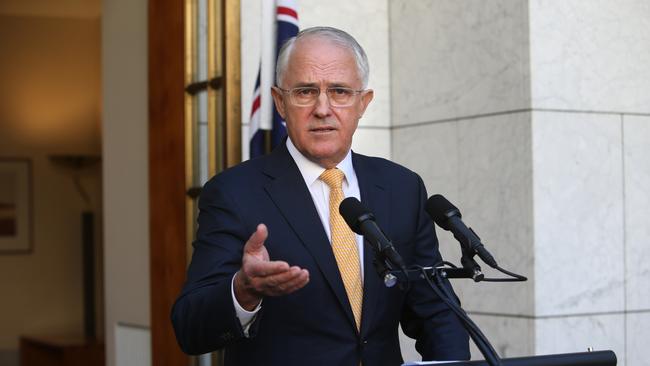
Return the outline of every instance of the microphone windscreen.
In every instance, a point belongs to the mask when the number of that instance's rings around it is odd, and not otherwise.
[[[448,213],[451,211],[455,211],[460,218],[460,213],[458,209],[449,201],[443,196],[439,194],[437,194],[430,197],[427,201],[425,206],[425,210],[432,219],[433,219],[436,224],[445,230],[450,230],[448,223],[449,218]]]
[[[362,235],[360,228],[360,218],[366,215],[370,214],[370,212],[359,200],[354,197],[348,197],[342,201],[339,207],[339,212],[346,222],[351,229],[357,234]]]

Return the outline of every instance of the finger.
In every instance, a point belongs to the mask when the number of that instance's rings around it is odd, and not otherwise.
[[[260,279],[261,284],[266,287],[270,289],[280,286],[290,280],[294,278],[299,274],[300,270],[293,267],[286,270],[287,271],[282,271],[275,274],[271,274]]]
[[[297,267],[293,267],[289,270],[275,275],[264,277],[261,284],[264,289],[274,295],[285,294],[287,289],[291,289],[300,284],[306,284],[305,280],[308,279],[308,272]]]
[[[298,290],[304,287],[309,281],[309,272],[304,269],[299,272],[299,274],[283,284],[282,289],[282,294],[289,294]]]
[[[247,276],[254,277],[265,277],[270,276],[289,271],[290,268],[287,262],[281,261],[247,261],[244,265],[243,269],[246,273]]]
[[[261,223],[257,227],[255,232],[251,236],[247,242],[246,242],[244,250],[247,251],[259,251],[262,247],[264,243],[268,236],[268,231],[267,226]]]
[[[287,282],[277,286],[272,289],[267,289],[266,291],[262,291],[268,296],[278,296],[287,295],[292,293],[300,289],[306,285],[310,281],[305,277],[301,277],[289,282]]]

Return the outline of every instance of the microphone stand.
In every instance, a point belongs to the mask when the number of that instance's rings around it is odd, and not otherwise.
[[[471,257],[467,258],[463,256],[468,265],[462,268],[438,267],[426,267],[412,268],[406,271],[407,272],[390,270],[384,265],[381,269],[377,263],[382,262],[386,263],[385,257],[383,260],[375,260],[375,266],[388,288],[393,286],[387,285],[386,278],[392,276],[395,281],[399,283],[400,288],[404,288],[404,283],[408,285],[411,281],[426,280],[429,285],[439,298],[443,300],[454,313],[455,313],[485,359],[490,366],[502,366],[501,359],[486,337],[479,328],[469,317],[466,313],[460,306],[456,297],[452,295],[449,289],[445,284],[445,280],[449,278],[471,278],[476,282],[478,277],[483,276],[479,266]],[[387,263],[389,268],[391,263]],[[381,273],[378,270],[383,269]]]
[[[462,250],[461,263],[463,268],[471,272],[472,276],[470,277],[475,281],[473,282],[478,282],[482,281],[485,277],[482,272],[481,268],[478,264],[474,259],[474,255],[468,251],[463,248]]]
[[[415,266],[408,269],[394,263],[381,252],[376,245],[371,245],[375,254],[373,263],[376,270],[386,287],[392,287],[397,284],[401,290],[405,291],[409,289],[411,281],[425,280],[436,294],[456,315],[490,366],[502,366],[501,359],[487,338],[461,307],[458,300],[452,293],[445,281],[450,278],[472,278],[475,282],[486,281],[526,281],[525,277],[502,269],[495,263],[496,269],[513,277],[512,279],[487,279],[482,272],[481,268],[474,259],[476,253],[469,245],[463,246],[461,260],[462,268],[458,268],[448,262],[440,262],[452,267],[439,266],[433,267],[425,267]]]
[[[403,271],[399,270],[395,270],[394,266],[376,247],[371,245],[373,249],[375,256],[374,254],[373,264],[378,275],[383,281],[385,286],[389,288],[395,286],[397,283],[402,291],[406,289],[403,286],[404,283],[408,284],[411,281],[398,281],[398,277],[393,273],[397,273],[404,278],[408,278],[408,273],[404,273]]]

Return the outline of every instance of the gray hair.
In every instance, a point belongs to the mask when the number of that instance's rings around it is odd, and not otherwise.
[[[362,88],[364,89],[368,86],[369,70],[369,66],[367,57],[365,52],[359,44],[351,35],[344,31],[331,27],[313,27],[302,30],[296,36],[289,39],[285,42],[279,51],[276,66],[276,83],[280,86],[287,68],[290,57],[295,45],[296,41],[302,38],[311,37],[316,37],[323,38],[336,44],[344,48],[349,49],[353,52],[357,69],[362,81]]]

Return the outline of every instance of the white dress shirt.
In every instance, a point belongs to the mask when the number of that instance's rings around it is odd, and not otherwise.
[[[286,144],[289,153],[295,162],[309,190],[324,229],[331,244],[331,236],[329,218],[329,197],[330,187],[318,178],[326,169],[308,159],[295,147],[290,138],[288,138]],[[348,151],[347,155],[336,167],[346,174],[342,184],[342,189],[345,197],[354,197],[360,200],[360,192],[357,177],[352,162],[351,151]],[[231,292],[237,316],[244,329],[245,336],[248,336],[248,331],[255,316],[261,308],[261,303],[252,311],[248,311],[242,308],[235,297],[234,290],[234,275],[231,286]],[[359,235],[355,235],[359,252],[361,276],[363,281],[364,266],[363,261],[364,248],[363,247],[363,237]]]

